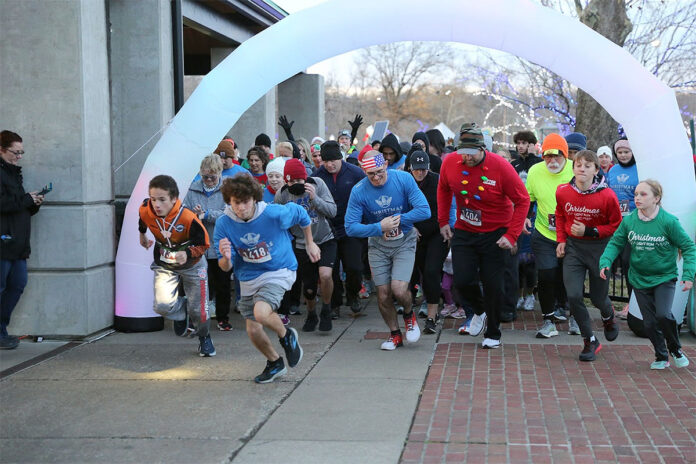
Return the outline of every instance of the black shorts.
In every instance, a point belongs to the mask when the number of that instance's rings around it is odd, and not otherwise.
[[[333,268],[336,259],[337,249],[337,244],[336,240],[332,239],[318,245],[322,256],[317,263],[312,263],[309,258],[305,249],[295,249],[296,257],[298,261],[298,275],[300,276],[304,289],[304,294],[306,298],[315,298],[319,277],[319,267],[326,267]]]

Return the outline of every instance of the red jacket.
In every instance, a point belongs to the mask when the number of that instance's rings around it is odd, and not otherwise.
[[[455,228],[472,232],[490,232],[505,226],[507,232],[503,235],[514,245],[522,230],[529,207],[530,199],[523,182],[511,164],[497,154],[486,152],[484,160],[477,166],[469,167],[464,164],[461,156],[453,153],[444,159],[441,168],[437,194],[438,220],[440,227],[449,223],[451,199],[454,193],[458,211]]]
[[[557,243],[565,243],[568,235],[576,239],[593,240],[609,237],[615,232],[622,220],[621,213],[617,197],[613,190],[609,188],[603,188],[593,193],[580,193],[570,184],[563,184],[557,187],[556,196],[557,204],[555,213],[557,238]],[[571,227],[575,220],[582,223],[588,228],[596,228],[599,236],[572,236]]]

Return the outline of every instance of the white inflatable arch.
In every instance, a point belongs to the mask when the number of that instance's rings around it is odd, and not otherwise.
[[[137,229],[138,207],[148,195],[147,186],[153,176],[165,173],[176,178],[183,198],[203,156],[209,153],[245,111],[271,88],[316,63],[343,53],[369,46],[402,41],[429,41],[460,42],[505,51],[546,67],[589,93],[623,126],[631,142],[641,178],[651,177],[659,180],[665,188],[665,208],[678,215],[690,235],[694,234],[694,212],[696,208],[696,186],[690,148],[673,91],[639,64],[629,53],[576,20],[527,0],[430,0],[426,9],[421,3],[398,0],[332,0],[291,15],[245,42],[205,77],[163,134],[146,161],[127,206],[116,261],[116,316],[122,329],[127,319],[159,317],[152,309],[153,294],[151,270],[152,251],[140,248]],[[346,27],[345,19],[354,13],[356,19],[367,12],[373,18],[389,18],[388,24],[351,21],[352,27]],[[519,24],[526,24],[527,33],[519,33]],[[133,331],[140,325],[134,320]]]

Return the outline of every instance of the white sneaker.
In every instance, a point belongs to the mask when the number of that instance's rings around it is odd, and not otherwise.
[[[420,307],[418,311],[418,316],[422,318],[426,318],[428,317],[428,313],[427,302],[423,302]]]
[[[399,347],[403,346],[402,338],[401,335],[390,335],[387,341],[382,343],[380,348],[383,350],[392,351]]]
[[[525,299],[524,297],[520,297],[517,302],[516,307],[517,309],[521,309],[522,308],[525,301]]]
[[[497,340],[488,338],[484,338],[483,342],[482,343],[482,348],[487,349],[493,349],[498,348],[502,345],[501,344],[500,340]]]
[[[533,294],[531,294],[524,298],[524,310],[529,311],[533,311],[535,308],[535,298]]]
[[[487,317],[486,313],[481,314],[483,315],[478,315],[474,314],[469,327],[469,334],[472,336],[479,336],[484,329],[486,325]]]
[[[550,320],[545,320],[542,326],[536,334],[536,338],[550,338],[554,336],[558,336],[558,332],[554,323]]]
[[[579,335],[582,333],[581,332],[578,325],[573,316],[572,315],[569,319],[569,325],[568,334],[571,335]]]
[[[410,343],[414,343],[418,341],[420,337],[421,333],[414,311],[412,315],[409,319],[404,318],[406,332],[405,336],[406,340]]]

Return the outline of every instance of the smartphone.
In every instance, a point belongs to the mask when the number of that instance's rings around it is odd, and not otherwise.
[[[38,195],[44,195],[52,191],[53,185],[51,181],[50,183],[44,186],[42,190],[38,192]]]

